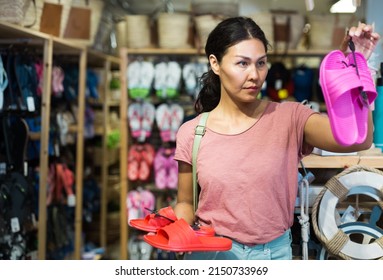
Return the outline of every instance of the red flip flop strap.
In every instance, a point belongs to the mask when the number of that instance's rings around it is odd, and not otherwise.
[[[184,219],[180,219],[173,223],[158,230],[157,234],[159,235],[163,235],[168,237],[168,245],[170,246],[174,245],[174,246],[178,247],[181,245],[190,245],[201,244],[201,242],[198,237],[190,226]]]
[[[175,221],[177,220],[177,216],[176,216],[174,211],[171,206],[170,206],[163,208],[159,209],[158,213],[161,215],[171,219]]]
[[[170,224],[172,222],[162,217],[158,216],[155,215],[157,214],[148,214],[145,219],[147,220],[148,225],[150,225],[156,228],[161,228]]]

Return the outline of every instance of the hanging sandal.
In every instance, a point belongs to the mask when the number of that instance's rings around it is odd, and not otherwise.
[[[359,93],[359,89],[362,85],[353,68],[348,66],[345,56],[341,51],[336,50],[329,53],[323,60],[320,66],[320,81],[326,105],[332,131],[335,139],[340,145],[347,146],[355,144],[358,136],[358,130],[355,115],[353,96]]]

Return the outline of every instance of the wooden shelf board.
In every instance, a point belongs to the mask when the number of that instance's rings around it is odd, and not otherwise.
[[[383,155],[371,156],[358,156],[360,155],[352,156],[322,156],[311,154],[303,159],[303,163],[306,168],[344,168],[349,167],[355,165],[364,165],[370,167],[381,169],[383,168]]]
[[[151,48],[128,48],[127,50],[128,54],[133,55],[167,55],[165,54],[172,55],[204,55],[204,50],[195,48],[177,48],[173,49],[169,48],[159,48],[153,47]],[[288,50],[287,53],[270,51],[267,53],[272,56],[323,56],[327,54],[330,50]]]

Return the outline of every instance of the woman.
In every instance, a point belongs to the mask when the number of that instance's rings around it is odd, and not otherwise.
[[[191,224],[196,221],[203,225],[212,226],[218,235],[232,239],[233,245],[231,251],[217,252],[195,252],[185,255],[186,259],[292,259],[290,228],[294,219],[294,208],[297,191],[297,169],[300,160],[311,152],[314,147],[336,152],[348,152],[368,149],[372,143],[372,119],[370,114],[368,135],[363,143],[347,147],[337,144],[332,134],[329,119],[296,102],[280,103],[257,99],[268,72],[267,55],[269,44],[262,30],[252,19],[240,17],[223,20],[209,35],[205,49],[210,66],[209,70],[203,77],[203,87],[196,101],[197,113],[210,112],[206,124],[206,132],[202,139],[198,154],[197,167],[198,180],[201,187],[197,212],[193,212],[192,169],[192,147],[195,127],[198,123],[200,115],[182,125],[178,132],[175,158],[179,164],[179,181],[177,201],[175,208],[176,215]],[[361,24],[351,28],[341,48],[346,52],[348,38],[352,37],[358,51],[368,58],[376,46],[379,36],[369,25]]]

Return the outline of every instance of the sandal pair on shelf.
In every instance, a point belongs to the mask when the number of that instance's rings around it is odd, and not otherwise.
[[[154,161],[155,153],[156,153],[154,148],[151,144],[147,143],[139,143],[131,145],[128,154],[128,169],[127,171],[128,175],[128,179],[132,181],[145,181],[149,180],[152,172],[152,168]]]
[[[341,51],[337,50],[331,52],[325,56],[320,66],[320,81],[326,105],[332,131],[335,139],[340,145],[347,146],[363,143],[367,137],[368,125],[368,114],[370,110],[370,106],[377,97],[377,92],[368,67],[366,60],[362,54],[356,51],[351,52],[346,57]]]
[[[178,185],[178,164],[176,160],[174,160],[175,148],[170,148],[160,147],[156,153],[153,164],[154,168],[154,172],[155,186],[159,189],[177,189]]]
[[[130,226],[149,233],[144,236],[144,241],[152,246],[162,250],[178,252],[205,251],[226,251],[231,249],[232,241],[227,238],[215,236],[215,232],[213,228],[204,226],[191,226],[183,219],[178,219],[173,211],[172,207],[168,206],[157,211],[153,211],[143,219],[132,219],[128,222]]]
[[[156,112],[156,110],[153,104],[149,102],[144,101],[142,102],[135,102],[130,104],[128,108],[128,119],[132,137],[140,142],[143,142],[151,136],[153,126]]]
[[[148,97],[150,93],[155,74],[155,69],[153,63],[149,61],[141,61],[137,60],[132,62],[128,65],[127,72],[127,77],[129,81],[128,85],[129,93],[129,97],[135,100],[142,100]]]

